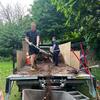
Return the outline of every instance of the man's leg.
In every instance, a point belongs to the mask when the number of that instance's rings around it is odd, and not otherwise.
[[[55,65],[58,66],[59,60],[59,52],[56,52],[55,55]]]
[[[55,65],[55,53],[53,53],[53,62]]]
[[[31,65],[33,69],[35,66],[34,61],[35,63],[36,54],[32,54],[31,57]]]

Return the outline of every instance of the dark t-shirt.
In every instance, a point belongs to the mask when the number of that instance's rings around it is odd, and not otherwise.
[[[32,42],[35,46],[36,44],[38,34],[39,35],[37,31],[31,32],[33,31],[29,31],[24,34],[28,37],[28,38],[30,42]]]
[[[58,43],[56,41],[52,41],[52,45],[55,53],[55,51],[60,51]]]

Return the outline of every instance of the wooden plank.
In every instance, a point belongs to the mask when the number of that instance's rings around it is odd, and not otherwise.
[[[73,53],[72,51],[71,53],[70,57],[71,55],[70,64],[71,66],[77,69],[79,69],[80,63],[76,57]],[[75,53],[78,57],[80,60],[80,51],[74,51]]]
[[[22,51],[18,50],[17,51],[17,67],[16,65],[17,69],[20,69],[23,65],[23,55]]]
[[[24,51],[28,52],[29,48],[29,46],[27,42],[26,41],[22,41],[22,51]]]
[[[17,67],[16,65],[17,69],[19,69],[24,66],[25,66],[26,54],[28,53],[29,49],[29,47],[26,41],[22,41],[22,50],[17,50]]]
[[[70,65],[70,56],[71,46],[71,42],[70,42],[63,44],[59,45],[60,49],[60,52],[63,58],[61,59],[64,59],[64,63]]]
[[[26,55],[29,51],[29,46],[27,42],[26,41],[22,41],[22,55],[23,63],[23,67],[25,65]]]

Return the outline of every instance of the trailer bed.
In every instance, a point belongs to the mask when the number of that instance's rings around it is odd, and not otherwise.
[[[42,76],[40,75],[47,76],[49,74],[53,76],[53,75],[58,74],[63,75],[61,76],[65,76],[67,74],[75,74],[73,73],[72,73],[75,69],[67,65],[66,65],[62,63],[58,65],[60,66],[55,66],[51,63],[40,63],[42,64],[37,64],[37,69],[31,70],[31,66],[25,66],[19,69],[15,74],[22,75],[33,75]]]

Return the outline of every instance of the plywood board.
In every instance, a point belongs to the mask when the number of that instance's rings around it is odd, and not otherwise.
[[[27,42],[26,41],[22,41],[22,55],[23,59],[22,57],[23,61],[23,67],[25,65],[26,55],[29,51],[29,46]]]
[[[22,50],[28,52],[29,48],[29,46],[27,42],[26,41],[22,41]]]
[[[70,59],[71,57],[70,61],[70,65],[75,68],[78,69],[79,69],[80,63],[79,61],[74,54],[76,54],[79,59],[80,59],[80,51],[73,51],[75,52],[74,53],[72,51],[71,50],[71,54],[70,57],[71,55]]]
[[[64,63],[70,65],[70,59],[71,55],[70,57],[71,46],[71,42],[70,42],[63,44],[59,45],[60,49],[60,52],[64,60]]]
[[[29,50],[29,46],[26,41],[22,41],[22,50],[17,50],[17,69],[19,69],[19,68],[24,66],[25,65],[26,55],[27,54]]]
[[[17,51],[17,67],[16,65],[17,69],[18,69],[23,66],[23,55],[22,51],[18,50]]]

